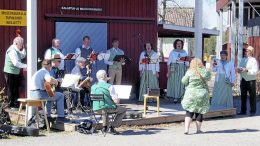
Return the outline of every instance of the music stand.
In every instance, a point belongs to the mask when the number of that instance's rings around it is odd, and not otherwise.
[[[70,69],[71,65],[71,61],[76,59],[79,55],[80,54],[72,53],[68,53],[64,58],[64,69],[65,73],[70,73],[71,67]],[[67,64],[69,68],[67,70]]]
[[[131,63],[132,60],[130,60],[132,59],[125,55],[116,55],[113,60],[114,61],[120,61],[122,57],[124,59],[126,63]]]
[[[78,83],[80,79],[80,76],[71,74],[65,74],[63,81],[61,85],[61,88],[68,91],[76,93],[75,92],[78,94],[78,102],[76,108],[77,110],[80,109],[84,112],[86,112],[81,103],[80,102],[80,92],[82,89],[79,85],[78,87]]]

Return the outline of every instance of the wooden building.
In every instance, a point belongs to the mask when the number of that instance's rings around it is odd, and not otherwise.
[[[227,50],[231,55],[232,53],[231,58],[236,54],[235,48],[237,48],[235,44],[240,43],[233,38],[241,37],[238,34],[242,34],[243,40],[243,42],[240,42],[242,48],[246,48],[249,45],[254,47],[255,49],[255,53],[254,55],[258,61],[259,64],[260,62],[260,13],[260,1],[258,0],[244,0],[243,6],[242,4],[243,10],[243,32],[241,33],[236,34],[234,32],[238,31],[238,24],[241,24],[235,21],[239,21],[239,1],[237,0],[216,0],[216,9],[218,12],[220,16],[221,25],[222,25],[223,19],[223,17],[221,21],[221,16],[223,12],[227,12],[228,14],[228,19],[227,21],[229,26],[227,30],[227,38],[228,38],[227,42],[223,45],[222,49]],[[238,57],[239,58],[241,58],[243,54],[242,50]],[[234,44],[234,47],[232,47],[232,44]],[[219,27],[222,28],[222,26]]]
[[[65,45],[61,48],[65,53],[74,51],[78,45],[80,46],[83,35],[77,35],[78,38],[70,39],[65,38],[73,38],[72,34],[66,31],[66,27],[58,28],[60,24],[71,24],[77,23],[90,25],[86,26],[91,32],[91,27],[97,26],[100,24],[105,24],[95,29],[95,31],[85,35],[90,35],[93,46],[97,44],[102,44],[107,47],[102,49],[93,47],[93,49],[99,51],[104,51],[111,47],[111,40],[115,37],[120,39],[120,47],[124,50],[125,54],[132,58],[132,63],[123,67],[123,77],[122,82],[125,84],[135,85],[139,79],[139,73],[138,69],[139,61],[139,56],[143,48],[143,42],[151,42],[155,47],[157,42],[157,0],[37,0],[37,41],[37,58],[43,58],[45,50],[51,46],[51,40],[56,37],[62,36],[61,45],[70,42],[73,47],[67,48]],[[11,45],[12,41],[15,36],[15,32],[18,27],[21,31],[21,35],[26,39],[26,27],[22,26],[0,26],[0,68],[3,69],[5,54],[6,49]],[[26,0],[0,0],[0,10],[26,10]],[[99,37],[105,38],[100,33],[97,37],[90,34],[95,34],[99,33],[100,27],[103,30],[106,40],[99,41]],[[0,87],[5,85],[3,72],[0,76]],[[64,30],[64,34],[69,35],[64,38],[63,32],[59,32]],[[73,29],[73,24],[69,27]],[[78,30],[77,26],[74,30]]]

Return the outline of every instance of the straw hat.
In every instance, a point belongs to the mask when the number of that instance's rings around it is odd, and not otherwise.
[[[100,80],[108,81],[110,79],[107,75],[107,74],[105,70],[99,70],[98,72],[97,70],[96,77],[99,81]]]
[[[51,60],[54,61],[61,61],[61,58],[59,54],[55,54]]]

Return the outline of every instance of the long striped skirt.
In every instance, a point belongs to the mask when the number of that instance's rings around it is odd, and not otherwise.
[[[145,94],[147,94],[147,88],[149,87],[150,89],[154,88],[157,89],[159,88],[159,84],[158,79],[156,76],[157,75],[154,75],[152,71],[148,70],[145,70],[143,75],[142,75],[140,83],[139,96],[139,101],[143,101],[144,97],[142,96]]]
[[[169,79],[168,77],[167,86],[167,96],[171,98],[180,98],[184,95],[185,89],[184,90],[185,86],[181,83],[182,78],[185,74],[187,69],[186,65],[182,63],[172,63],[171,66],[170,71],[171,71]]]
[[[226,83],[225,80],[225,74],[220,74],[218,77],[218,81],[215,81],[212,96],[212,100],[211,102],[212,106],[221,106],[227,108],[233,108],[233,100],[232,89],[231,85]]]

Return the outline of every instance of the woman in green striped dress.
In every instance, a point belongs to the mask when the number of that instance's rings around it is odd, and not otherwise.
[[[147,93],[147,89],[149,88],[158,89],[159,87],[158,76],[159,78],[159,65],[158,56],[156,52],[152,49],[152,47],[151,43],[146,43],[145,46],[145,51],[142,52],[140,56],[139,63],[140,61],[139,65],[140,77],[141,77],[139,93],[139,101],[143,101],[144,97],[142,96]]]
[[[187,69],[187,67],[189,64],[189,62],[180,60],[183,57],[187,57],[187,54],[185,50],[183,50],[183,44],[184,44],[182,40],[176,39],[173,45],[175,49],[172,50],[169,56],[167,64],[168,68],[167,79],[168,77],[167,86],[167,97],[169,97],[178,100],[183,96],[184,92],[184,86],[181,82],[182,77],[184,76]]]

